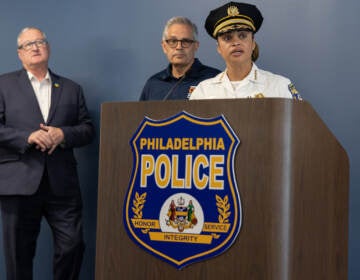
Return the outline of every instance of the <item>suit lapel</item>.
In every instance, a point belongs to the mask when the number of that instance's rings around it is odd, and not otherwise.
[[[18,82],[20,89],[19,93],[20,92],[23,96],[21,97],[27,99],[28,108],[34,108],[34,112],[32,109],[32,111],[39,120],[39,123],[44,122],[39,104],[37,99],[35,93],[25,69],[24,69],[19,72],[19,77]]]
[[[52,84],[51,89],[51,104],[48,117],[48,123],[50,123],[56,111],[57,105],[60,99],[60,98],[62,91],[62,86],[63,86],[59,77],[51,72],[49,71],[50,72]]]

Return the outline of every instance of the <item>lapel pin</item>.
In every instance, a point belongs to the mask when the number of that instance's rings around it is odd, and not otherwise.
[[[61,86],[57,83],[54,83],[54,87],[58,88],[59,87]]]

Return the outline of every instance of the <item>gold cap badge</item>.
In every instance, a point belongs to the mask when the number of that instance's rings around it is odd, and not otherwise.
[[[235,16],[239,15],[239,11],[237,7],[235,6],[229,6],[227,10],[228,17],[229,16]]]

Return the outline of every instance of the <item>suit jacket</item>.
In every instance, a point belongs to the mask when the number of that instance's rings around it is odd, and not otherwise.
[[[66,78],[56,75],[49,70],[51,77],[52,84],[51,105],[47,122],[43,118],[34,92],[26,71],[22,70],[1,75],[0,80],[0,195],[29,195],[35,193],[39,186],[44,171],[46,166],[51,188],[56,195],[72,195],[79,192],[79,183],[77,171],[77,163],[72,149],[90,143],[94,136],[94,128],[87,109],[82,89],[78,84]],[[33,146],[28,145],[27,140],[31,133],[40,128],[40,123],[61,128],[65,137],[65,142],[57,147],[54,152],[50,155],[37,149]]]

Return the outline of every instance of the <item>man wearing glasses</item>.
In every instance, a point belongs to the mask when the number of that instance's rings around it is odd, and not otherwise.
[[[200,81],[213,77],[221,71],[204,65],[194,56],[199,46],[197,39],[198,33],[196,25],[187,18],[183,17],[172,17],[166,24],[163,32],[162,41],[162,48],[170,63],[167,68],[149,78],[144,87],[139,100],[161,100],[188,99],[191,93]]]
[[[4,251],[7,275],[6,280],[33,280],[33,261],[42,218],[46,219],[52,231],[54,242],[53,279],[58,280],[66,279],[71,280],[78,279],[84,250],[82,218],[82,202],[73,148],[83,146],[91,142],[94,136],[94,128],[88,112],[81,87],[73,81],[57,75],[48,69],[50,50],[45,34],[37,28],[30,27],[22,30],[18,37],[18,56],[24,69],[0,76],[0,197],[3,231]]]

